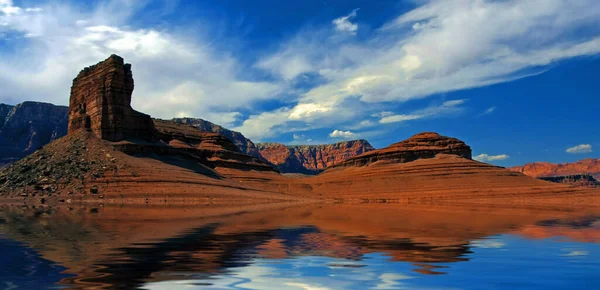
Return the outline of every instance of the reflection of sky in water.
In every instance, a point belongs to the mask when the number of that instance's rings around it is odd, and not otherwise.
[[[472,241],[472,253],[467,254],[468,261],[462,262],[428,264],[434,267],[433,272],[441,275],[426,275],[416,272],[422,265],[393,261],[383,253],[376,253],[364,255],[362,260],[356,261],[334,258],[313,256],[305,256],[283,259],[267,259],[255,258],[247,266],[232,268],[224,274],[218,275],[209,280],[196,278],[188,272],[185,280],[168,281],[145,284],[144,289],[158,290],[175,289],[295,289],[316,290],[339,289],[600,289],[600,244],[573,242],[555,239],[531,240],[511,235],[500,235],[487,239]],[[179,276],[184,273],[172,273]]]
[[[60,266],[55,263],[42,258],[33,250],[20,243],[4,238],[0,234],[0,289],[8,290],[31,289],[59,289],[64,288],[55,284],[59,279],[70,276],[60,273],[67,269]]]

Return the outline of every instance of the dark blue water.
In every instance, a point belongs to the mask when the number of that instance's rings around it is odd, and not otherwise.
[[[356,221],[355,209],[348,209],[348,217],[337,207],[335,218],[325,217],[326,209],[300,211],[284,218],[279,211],[256,214],[247,213],[197,220],[148,220],[144,218],[134,222],[115,219],[120,210],[105,215],[102,210],[82,210],[78,212],[57,210],[11,211],[4,209],[0,221],[0,289],[296,289],[315,290],[338,289],[600,289],[600,223],[597,216],[569,217],[560,212],[561,218],[548,219],[555,212],[531,214],[525,211],[517,220],[514,212],[481,222],[476,220],[484,215],[472,214],[475,220],[464,219],[448,210],[449,217],[420,216],[413,211],[390,210],[388,214],[365,220],[365,226]],[[156,215],[155,208],[149,215]]]
[[[43,258],[33,249],[29,248],[21,243],[0,236],[0,289],[10,290],[11,289],[60,289],[65,288],[57,285],[56,282],[73,275],[61,274],[67,269],[53,262]]]

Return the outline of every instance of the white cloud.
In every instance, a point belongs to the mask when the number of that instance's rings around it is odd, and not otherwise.
[[[592,146],[589,144],[581,144],[576,146],[566,149],[567,154],[568,153],[574,154],[587,153],[591,153],[592,151]]]
[[[425,115],[418,115],[404,114],[401,114],[397,115],[392,115],[384,117],[379,120],[379,123],[385,124],[390,123],[402,122],[412,120],[420,119],[425,117]]]
[[[236,58],[218,38],[211,38],[211,28],[192,28],[205,30],[174,30],[168,26],[142,27],[133,25],[146,2],[114,0],[96,4],[88,11],[59,2],[29,8],[17,6],[8,0],[0,0],[0,34],[19,34],[27,38],[21,49],[0,55],[0,101],[13,103],[28,100],[47,101],[60,104],[67,104],[71,81],[83,66],[94,64],[112,53],[120,54],[132,64],[136,83],[133,102],[135,108],[157,117],[168,118],[183,114],[207,118],[220,118],[219,122],[234,126],[250,138],[261,139],[288,132],[299,132],[324,127],[342,130],[355,130],[366,127],[444,115],[461,110],[459,105],[449,103],[438,112],[433,107],[413,112],[394,112],[374,118],[369,116],[391,103],[399,108],[402,102],[440,93],[495,84],[541,73],[557,62],[571,58],[599,54],[600,48],[600,13],[596,0],[571,1],[567,0],[496,1],[464,0],[416,1],[417,7],[359,38],[347,36],[358,31],[357,10],[321,27],[305,27],[287,40],[274,44],[274,50],[258,51],[258,61],[249,64]],[[301,75],[317,75],[320,81],[305,91],[290,89],[292,82]],[[283,106],[267,111],[254,109],[257,102],[281,97],[285,93]],[[267,81],[243,78],[254,73],[256,69],[274,76]]]
[[[360,9],[354,9],[351,13],[345,16],[338,18],[334,19],[332,22],[336,30],[353,34],[355,34],[358,29],[358,24],[354,23],[351,22],[351,19],[355,18],[357,15],[357,11]]]
[[[80,70],[106,58],[113,53],[123,56],[126,61],[132,63],[135,82],[133,107],[154,117],[169,118],[183,115],[203,118],[228,126],[233,126],[240,116],[239,110],[251,108],[253,102],[277,97],[282,90],[283,83],[248,80],[239,77],[242,66],[238,60],[214,47],[204,40],[200,30],[190,36],[189,31],[182,32],[151,28],[131,28],[127,24],[143,6],[143,1],[116,1],[100,2],[90,11],[82,11],[63,4],[49,4],[45,6],[25,9],[10,9],[19,13],[0,13],[0,32],[20,33],[25,37],[35,37],[17,52],[0,55],[0,83],[4,84],[0,96],[0,101],[14,103],[26,100],[45,101],[63,105],[68,103],[70,83]],[[0,5],[2,12],[12,5],[11,1],[3,0]]]
[[[493,106],[488,108],[480,114],[479,113],[479,117],[486,115],[492,114],[496,109],[496,106]]]
[[[379,123],[383,124],[401,122],[420,119],[425,118],[430,118],[437,117],[448,114],[459,112],[463,109],[459,106],[465,103],[465,100],[452,100],[444,102],[441,106],[435,106],[420,110],[414,112],[410,114],[401,114],[395,115],[390,112],[383,112],[379,114],[380,118]]]
[[[496,155],[480,154],[472,158],[475,160],[483,162],[488,161],[498,161],[505,160],[509,158],[509,155],[504,154]]]
[[[300,96],[299,102],[320,104],[333,99],[338,104],[345,104],[347,110],[354,110],[357,115],[370,115],[380,102],[401,102],[426,97],[434,94],[506,82],[544,72],[552,64],[574,57],[594,55],[600,53],[600,11],[595,0],[569,1],[565,0],[499,1],[464,0],[441,0],[437,1],[418,1],[421,5],[374,31],[364,42],[351,38],[336,38],[334,34],[312,29],[302,30],[294,37],[280,45],[279,50],[261,59],[262,68],[289,79],[303,73],[317,73],[327,81]],[[398,115],[383,121],[403,121],[420,117],[413,114]],[[583,29],[586,33],[572,33]],[[344,124],[345,120],[340,120],[336,125]],[[356,102],[346,102],[350,98]]]
[[[357,134],[350,131],[348,131],[334,130],[333,132],[329,134],[330,137],[335,138],[339,138],[348,139],[355,138],[358,136]]]

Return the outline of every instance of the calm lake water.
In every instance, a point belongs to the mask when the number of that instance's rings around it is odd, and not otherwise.
[[[520,208],[413,205],[330,205],[308,206],[271,205],[267,207],[228,208],[128,207],[0,207],[0,289],[302,289],[313,290],[336,289],[600,289],[600,213],[565,209],[532,209]]]

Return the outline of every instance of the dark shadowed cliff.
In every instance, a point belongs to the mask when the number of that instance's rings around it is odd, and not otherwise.
[[[56,106],[48,103],[32,102],[25,102],[14,106],[0,105],[0,163],[4,163],[21,158],[32,153],[49,142],[67,134],[68,112],[68,108],[63,106]]]

